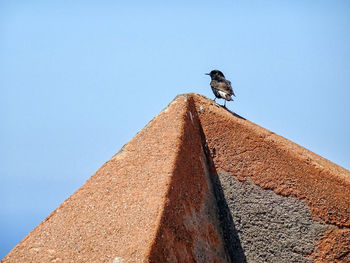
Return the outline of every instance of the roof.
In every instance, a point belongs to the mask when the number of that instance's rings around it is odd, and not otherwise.
[[[343,260],[350,256],[350,172],[304,148],[233,113],[201,95],[191,93],[178,96],[127,144],[98,170],[94,175],[29,234],[4,258],[2,262],[166,262],[236,262],[260,260],[271,260],[275,257],[304,261]],[[263,229],[268,230],[264,238],[258,237]],[[288,230],[290,235],[282,239],[281,234]],[[271,243],[272,238],[278,240],[275,245]]]

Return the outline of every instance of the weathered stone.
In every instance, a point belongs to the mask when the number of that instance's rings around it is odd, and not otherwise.
[[[349,259],[350,247],[350,172],[292,142],[260,127],[229,111],[203,96],[193,94],[179,95],[119,152],[101,167],[83,186],[64,202],[13,249],[1,262],[211,262],[331,262],[345,262]]]

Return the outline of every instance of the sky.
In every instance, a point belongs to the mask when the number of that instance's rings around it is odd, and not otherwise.
[[[124,1],[0,1],[0,237],[0,260],[6,254],[67,198],[77,190],[102,164],[108,160],[171,101],[177,94],[193,92],[214,98],[209,85],[209,77],[203,74],[213,69],[220,69],[231,82],[236,95],[236,101],[226,103],[229,109],[257,124],[293,141],[350,170],[350,31],[350,1]]]

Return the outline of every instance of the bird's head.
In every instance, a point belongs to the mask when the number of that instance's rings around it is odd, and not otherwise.
[[[224,75],[221,71],[217,70],[213,70],[209,73],[205,73],[205,74],[210,76],[212,78],[210,79],[214,79],[220,77],[226,78],[225,77]]]

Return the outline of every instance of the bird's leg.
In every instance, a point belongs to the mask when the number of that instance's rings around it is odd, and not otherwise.
[[[224,106],[226,109],[226,99],[224,99]]]
[[[216,102],[216,96],[214,99],[214,102]]]

